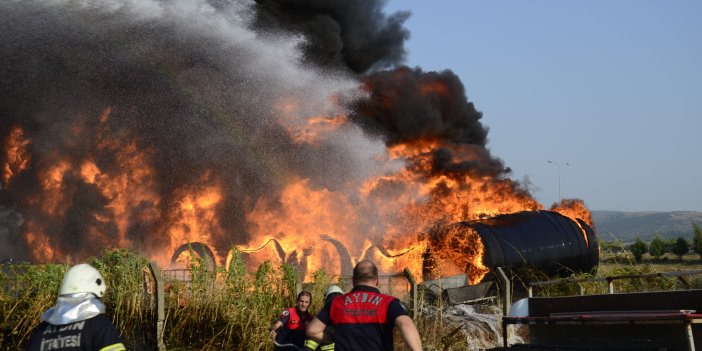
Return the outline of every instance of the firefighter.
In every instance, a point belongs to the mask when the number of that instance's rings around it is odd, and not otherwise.
[[[106,283],[101,274],[91,265],[83,263],[71,267],[64,275],[59,291],[59,295],[55,305],[45,312],[41,317],[42,321],[34,331],[26,348],[30,351],[51,350],[66,350],[70,351],[89,350],[116,351],[127,350],[119,333],[105,313],[105,306],[99,299],[104,296],[106,289]]]
[[[308,310],[312,297],[311,293],[307,291],[301,291],[297,297],[297,306],[288,308],[282,311],[278,319],[271,328],[270,336],[276,344],[276,350],[284,350],[289,346],[282,347],[288,345],[300,348],[304,347],[306,336],[306,327],[312,319],[312,316]]]
[[[327,351],[335,351],[335,345],[333,341],[333,332],[332,327],[328,327],[325,329],[325,333],[328,337],[330,339],[325,342],[319,343],[313,339],[309,338],[305,341],[305,346],[304,351],[312,351],[316,350]],[[337,296],[341,296],[343,294],[343,290],[337,285],[331,285],[325,293],[325,301],[324,305],[325,307],[330,304],[333,299]]]
[[[368,260],[363,260],[354,267],[353,274],[353,288],[351,292],[335,297],[328,306],[325,306],[310,324],[307,330],[307,336],[315,340],[325,340],[325,328],[329,325],[334,326],[334,334],[335,350],[340,351],[360,350],[367,351],[388,351],[393,350],[393,327],[398,327],[409,349],[415,351],[422,351],[421,340],[416,327],[404,307],[397,298],[389,295],[381,294],[379,290],[378,271],[374,263]]]

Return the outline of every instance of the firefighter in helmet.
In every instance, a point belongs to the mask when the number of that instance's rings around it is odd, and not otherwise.
[[[55,305],[46,311],[41,317],[42,321],[34,331],[26,348],[28,351],[53,350],[79,351],[84,350],[120,351],[127,350],[119,333],[105,313],[105,306],[99,299],[105,295],[106,287],[105,280],[95,268],[88,264],[83,263],[71,267],[64,275],[59,291],[59,295]]]

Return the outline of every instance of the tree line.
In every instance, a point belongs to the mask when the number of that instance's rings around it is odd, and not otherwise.
[[[675,239],[664,240],[657,234],[649,244],[637,237],[634,243],[625,247],[633,256],[636,262],[641,262],[645,253],[647,253],[656,259],[660,259],[665,253],[673,253],[680,259],[691,250],[699,255],[702,261],[702,227],[695,223],[692,223],[694,235],[691,242],[682,236]],[[601,250],[614,252],[621,251],[625,246],[616,240],[613,242],[601,241]]]

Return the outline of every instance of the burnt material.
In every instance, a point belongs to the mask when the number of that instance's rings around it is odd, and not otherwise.
[[[510,268],[527,267],[539,269],[548,275],[557,275],[566,276],[576,272],[590,272],[597,266],[599,258],[599,251],[597,238],[592,228],[583,221],[572,219],[552,211],[525,211],[516,213],[498,216],[485,220],[466,222],[462,223],[474,229],[482,239],[485,249],[483,264],[489,267],[493,270],[497,267],[506,267]]]

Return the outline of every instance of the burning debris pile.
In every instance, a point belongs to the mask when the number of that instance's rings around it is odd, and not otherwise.
[[[409,13],[383,14],[381,1],[221,1],[209,0],[173,1],[148,0],[126,2],[25,0],[0,3],[0,185],[0,218],[14,218],[1,233],[0,257],[45,262],[94,256],[100,248],[128,247],[167,265],[178,248],[196,242],[215,250],[216,264],[224,264],[229,249],[258,250],[251,265],[267,259],[297,263],[305,273],[320,269],[339,273],[350,261],[365,257],[375,259],[386,272],[408,267],[421,277],[423,253],[430,247],[434,252],[451,249],[451,243],[438,238],[459,240],[471,257],[443,254],[459,266],[468,261],[480,268],[483,244],[479,237],[436,232],[437,224],[470,221],[501,214],[543,210],[524,185],[509,178],[510,170],[486,148],[488,130],[480,123],[481,114],[467,98],[462,84],[452,71],[430,72],[402,66],[407,30],[402,26]],[[580,201],[565,201],[551,209],[592,224],[588,212]]]

